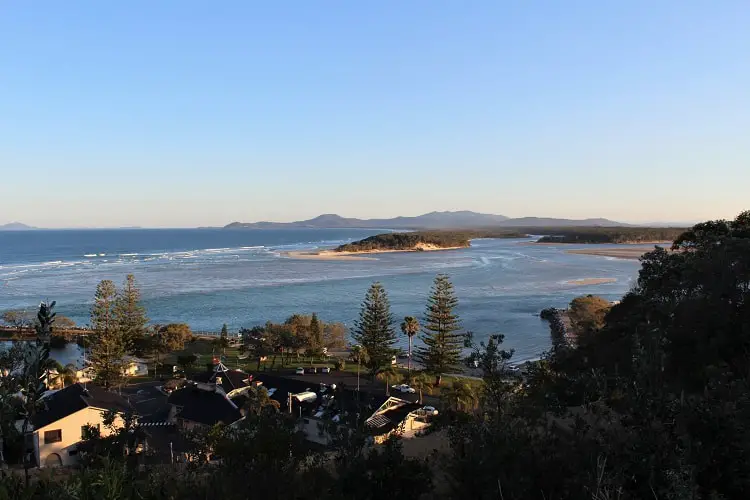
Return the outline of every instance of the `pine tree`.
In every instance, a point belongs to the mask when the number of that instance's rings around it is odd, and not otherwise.
[[[309,349],[312,354],[319,357],[322,353],[323,345],[323,328],[318,318],[316,313],[313,313],[311,319],[309,329],[310,333],[309,340]]]
[[[394,345],[396,341],[396,334],[393,325],[393,317],[390,311],[390,306],[386,291],[381,284],[376,282],[371,286],[366,295],[361,307],[359,320],[355,322],[353,337],[357,343],[363,347],[368,356],[365,365],[373,378],[380,368],[390,363],[395,352]]]
[[[416,349],[415,358],[424,368],[428,372],[436,376],[436,384],[440,385],[443,373],[454,371],[459,369],[461,365],[461,354],[464,343],[465,334],[457,333],[461,330],[459,317],[453,313],[453,309],[457,306],[458,302],[448,276],[442,274],[436,276],[428,302],[423,322],[423,333],[421,337],[424,347]]]
[[[223,324],[220,334],[220,338],[227,340],[228,338],[228,329],[227,324]]]
[[[146,332],[148,320],[144,308],[140,303],[140,291],[136,284],[134,276],[131,274],[127,276],[122,289],[117,295],[115,305],[115,318],[117,325],[121,333],[124,345],[126,351],[132,352],[137,342],[143,338]]]
[[[97,383],[108,389],[120,383],[123,378],[123,357],[125,353],[125,347],[121,329],[119,327],[116,313],[117,291],[113,282],[105,279],[97,287],[91,312],[91,353],[90,362]]]

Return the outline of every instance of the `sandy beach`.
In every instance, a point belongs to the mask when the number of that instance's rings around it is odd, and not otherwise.
[[[599,248],[583,249],[567,250],[566,253],[575,254],[579,254],[618,258],[623,259],[639,259],[644,254],[653,250],[655,246],[624,246],[620,248],[609,248],[605,249]]]
[[[282,255],[289,258],[300,259],[327,260],[370,260],[374,259],[373,255],[385,253],[401,253],[431,251],[457,250],[465,247],[439,247],[434,245],[424,244],[420,244],[409,250],[393,249],[371,250],[352,252],[338,252],[332,249],[312,251],[292,251],[283,253]]]
[[[580,286],[591,285],[596,285],[615,282],[618,280],[615,278],[584,278],[580,279],[570,280],[566,282],[567,284]]]

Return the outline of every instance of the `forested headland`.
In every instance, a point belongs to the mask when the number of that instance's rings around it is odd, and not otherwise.
[[[528,234],[509,229],[492,230],[421,231],[411,232],[386,233],[373,236],[337,247],[335,252],[364,252],[389,250],[412,251],[423,249],[427,247],[434,247],[438,249],[447,248],[461,248],[470,247],[470,239],[485,238],[523,238]]]
[[[531,233],[545,235],[537,241],[541,243],[601,244],[620,244],[637,243],[672,242],[684,232],[686,228],[622,227],[572,227],[570,228],[535,228]]]

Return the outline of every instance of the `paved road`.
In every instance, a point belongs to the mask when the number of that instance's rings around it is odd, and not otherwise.
[[[258,372],[274,376],[278,376],[295,380],[310,382],[310,388],[316,391],[320,383],[330,384],[334,383],[349,389],[355,389],[357,386],[357,374],[349,372],[333,372],[329,374],[324,374],[318,373],[314,374],[296,375],[293,369],[284,369],[277,371]],[[376,394],[385,394],[385,381],[379,380],[371,381],[367,375],[360,374],[359,381],[360,390]],[[391,389],[389,395],[413,402],[417,402],[419,398],[419,394],[402,393]],[[424,402],[434,404],[439,400],[424,393]]]

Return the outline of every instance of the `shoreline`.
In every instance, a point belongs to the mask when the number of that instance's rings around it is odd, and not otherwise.
[[[566,281],[565,283],[569,285],[581,286],[592,285],[598,285],[603,284],[614,283],[618,281],[616,278],[580,278]]]
[[[469,247],[437,247],[433,245],[427,245],[423,244],[411,249],[383,249],[356,251],[336,251],[332,249],[316,250],[289,251],[281,254],[282,256],[293,259],[324,260],[376,260],[376,257],[369,257],[367,256],[386,253],[406,253],[457,250]]]
[[[656,240],[654,241],[634,242],[612,243],[596,243],[574,242],[539,242],[535,241],[523,242],[518,242],[519,245],[544,246],[576,245],[616,245],[624,247],[634,247],[650,245],[664,245],[669,244],[671,247],[672,241],[666,241]]]

